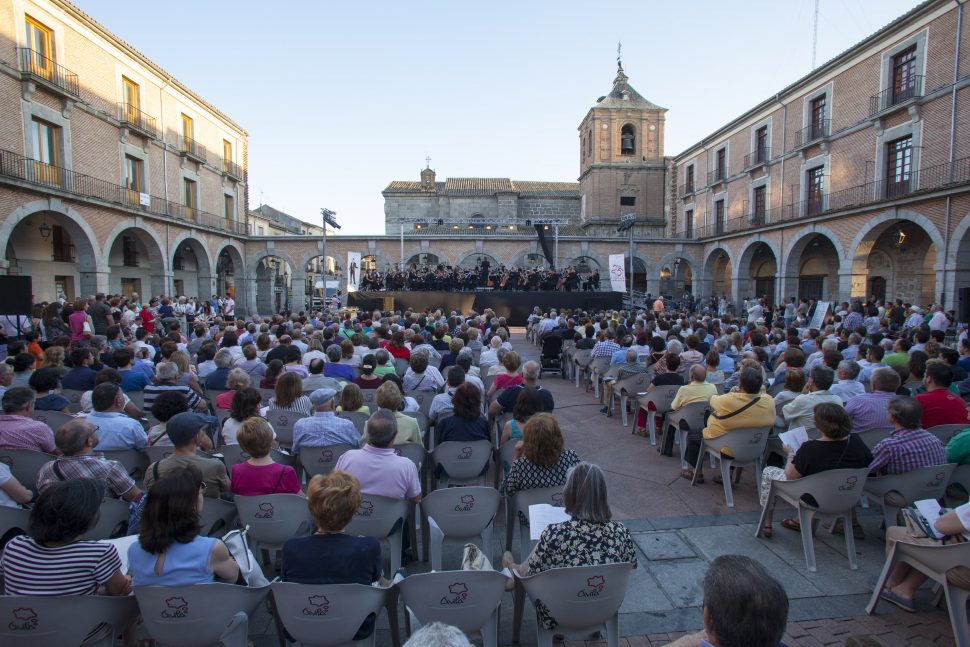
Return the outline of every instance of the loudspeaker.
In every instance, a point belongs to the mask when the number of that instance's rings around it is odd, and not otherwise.
[[[0,295],[4,295],[0,299],[0,315],[31,315],[33,303],[32,280],[30,276],[22,276],[0,275]]]
[[[393,312],[395,304],[395,297],[391,296],[382,297],[383,304],[382,305],[382,310],[386,312]]]
[[[959,298],[957,314],[957,321],[960,323],[970,323],[970,287],[969,287],[959,289]]]

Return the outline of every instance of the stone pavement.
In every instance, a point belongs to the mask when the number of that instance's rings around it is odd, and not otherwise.
[[[554,374],[546,374],[541,383],[556,396],[556,413],[569,446],[584,459],[599,464],[607,473],[612,510],[629,527],[640,550],[638,569],[634,570],[620,616],[621,645],[632,647],[662,645],[685,633],[701,629],[702,579],[710,560],[725,553],[743,554],[758,560],[783,584],[790,598],[790,621],[786,642],[792,646],[842,645],[849,635],[873,636],[883,645],[953,645],[947,614],[931,608],[929,589],[918,600],[924,611],[909,615],[884,602],[873,617],[866,616],[863,609],[870,596],[869,579],[879,573],[884,559],[883,533],[879,529],[881,517],[875,510],[863,510],[859,517],[867,538],[857,542],[859,570],[849,570],[843,538],[820,530],[815,542],[818,571],[810,574],[805,567],[799,534],[775,525],[773,539],[754,538],[759,512],[754,473],[748,469],[734,490],[735,508],[726,507],[722,487],[711,482],[693,487],[679,476],[679,459],[660,456],[648,439],[633,435],[616,417],[605,418],[593,396]],[[262,612],[253,621],[251,634],[256,646],[277,644],[270,616]],[[511,644],[512,597],[507,595],[501,611],[499,643]],[[444,569],[459,567],[461,543],[446,540]],[[492,555],[494,564],[500,559],[504,537],[504,512],[499,512]],[[512,343],[528,359],[537,356],[537,349],[525,342],[523,331],[515,330]],[[535,644],[535,619],[527,611],[521,634],[523,644]],[[386,618],[380,619],[377,644],[390,645]],[[408,565],[409,572],[426,572],[430,565],[419,562]],[[605,641],[570,642],[566,645],[606,645]],[[783,519],[787,510],[778,507],[776,521]],[[516,538],[512,548],[518,558]]]

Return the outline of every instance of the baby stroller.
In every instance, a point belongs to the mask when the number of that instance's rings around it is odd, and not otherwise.
[[[559,335],[547,335],[542,341],[540,360],[541,366],[540,374],[548,372],[558,372],[561,376],[565,378],[565,374],[562,356],[563,338]]]

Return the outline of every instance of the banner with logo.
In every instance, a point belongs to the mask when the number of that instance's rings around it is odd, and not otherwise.
[[[357,252],[348,252],[346,278],[347,276],[347,287],[346,292],[356,292],[360,281],[361,263],[361,254]]]
[[[626,279],[625,254],[611,254],[609,257],[609,266],[611,286],[612,290],[618,292],[626,292]]]

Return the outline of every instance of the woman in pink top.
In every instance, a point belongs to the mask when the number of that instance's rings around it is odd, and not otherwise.
[[[235,495],[248,496],[282,493],[300,493],[300,484],[295,471],[291,466],[275,463],[269,455],[274,442],[273,430],[264,418],[252,417],[246,420],[237,432],[236,437],[240,447],[251,456],[247,461],[234,465],[231,474],[231,490]]]
[[[74,310],[69,317],[69,323],[71,330],[71,339],[72,343],[75,347],[82,346],[87,346],[88,340],[94,331],[92,318],[86,313],[87,305],[86,300],[78,298],[74,304]],[[85,322],[89,326],[88,331],[85,331]]]
[[[514,351],[510,351],[503,356],[502,363],[506,372],[497,374],[494,378],[487,395],[491,397],[497,390],[523,384],[523,378],[520,371],[521,359],[518,353]]]

